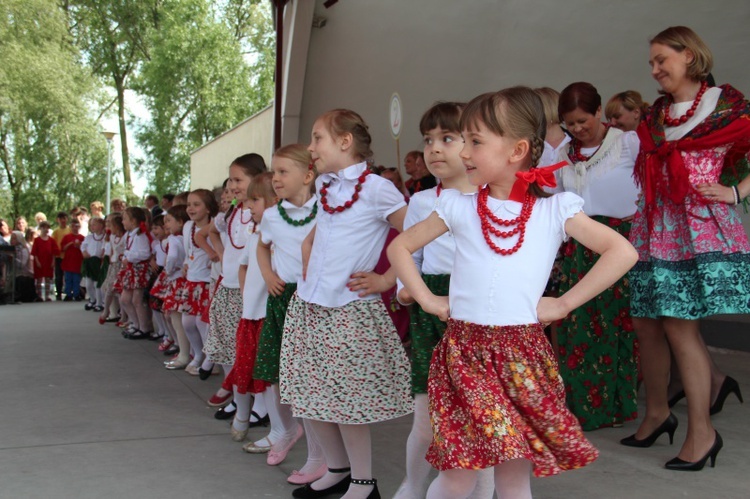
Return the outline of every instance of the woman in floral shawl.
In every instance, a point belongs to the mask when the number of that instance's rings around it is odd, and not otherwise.
[[[750,177],[746,176],[748,150],[750,146],[750,106],[740,93],[728,85],[708,88],[706,80],[712,65],[711,51],[689,27],[671,27],[651,39],[649,64],[664,96],[658,99],[637,130],[642,145],[634,173],[644,192],[632,225],[630,239],[639,252],[639,261],[630,273],[631,311],[641,348],[641,360],[647,400],[646,415],[636,433],[621,441],[625,445],[648,448],[662,433],[668,433],[671,441],[678,423],[667,404],[670,347],[675,357],[686,393],[689,422],[686,439],[676,458],[665,464],[669,470],[701,470],[710,457],[712,465],[723,444],[720,435],[713,429],[709,414],[712,384],[709,354],[700,336],[699,319],[712,314],[750,313],[750,244],[734,206],[750,193]],[[740,397],[739,386],[728,387]]]

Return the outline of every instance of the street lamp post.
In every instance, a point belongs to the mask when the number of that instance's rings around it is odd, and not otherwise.
[[[106,196],[106,213],[110,215],[111,205],[111,158],[112,160],[111,151],[112,141],[115,134],[117,133],[109,131],[103,131],[102,133],[105,137],[107,141],[107,150],[108,154],[107,173]]]

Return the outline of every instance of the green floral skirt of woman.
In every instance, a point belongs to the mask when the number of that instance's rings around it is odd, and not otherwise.
[[[626,276],[593,299],[573,311],[558,324],[557,335],[560,372],[565,384],[567,404],[578,419],[584,431],[617,425],[637,417],[637,395],[638,363],[637,342],[630,315],[630,294],[628,281]],[[570,238],[563,246],[562,276],[560,286],[560,295],[565,293],[582,279],[598,260],[598,255]],[[630,222],[603,216],[592,216],[593,219],[610,227],[627,238],[630,230]]]

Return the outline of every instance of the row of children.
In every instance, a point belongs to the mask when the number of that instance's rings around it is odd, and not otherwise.
[[[93,218],[89,220],[88,235],[81,234],[81,224],[76,218],[67,226],[67,214],[61,211],[57,219],[64,221],[65,234],[52,234],[49,222],[41,221],[39,225],[39,236],[35,238],[31,250],[33,261],[33,273],[36,286],[37,301],[51,301],[58,287],[65,290],[64,301],[79,301],[83,299],[82,287],[88,291],[89,299],[85,309],[103,310],[100,275],[106,275],[106,265],[101,272],[102,262],[101,254],[105,243],[104,222],[103,218]],[[55,284],[54,279],[56,270],[55,265],[58,260],[63,276],[62,286]]]
[[[423,497],[430,465],[441,471],[428,497],[491,497],[495,489],[503,497],[530,497],[530,471],[540,477],[590,464],[598,455],[567,408],[555,358],[541,325],[561,318],[621,277],[635,261],[634,251],[623,237],[583,215],[581,198],[568,192],[547,197],[538,185],[555,181],[551,170],[536,167],[543,151],[546,122],[540,98],[529,88],[519,87],[477,97],[467,105],[441,102],[426,112],[421,122],[427,165],[440,184],[414,196],[407,210],[403,195],[387,180],[370,174],[366,161],[371,155],[368,127],[357,113],[340,109],[327,112],[314,123],[310,146],[290,145],[275,152],[269,173],[259,155],[242,156],[230,165],[228,184],[233,206],[221,214],[209,190],[191,191],[186,206],[172,206],[164,217],[164,229],[147,227],[144,210],[129,208],[122,215],[122,233],[113,217],[109,220],[112,246],[123,246],[121,260],[113,250],[111,271],[131,325],[123,333],[132,340],[151,337],[152,322],[145,294],[151,276],[163,266],[150,292],[154,320],[179,346],[179,354],[165,366],[208,376],[216,363],[226,372],[222,387],[208,403],[219,406],[233,398],[237,408],[231,428],[232,440],[245,440],[253,412],[270,416],[270,434],[243,446],[250,453],[267,453],[267,464],[278,465],[303,433],[307,435],[308,461],[287,480],[303,486],[292,492],[293,497],[312,498],[345,491],[347,498],[380,497],[372,471],[370,424],[415,413],[412,432],[408,438],[406,476],[397,497]],[[558,247],[569,234],[603,255],[585,280],[561,297],[541,299]],[[417,301],[412,318],[412,367],[379,293],[396,285],[396,271],[404,282],[398,297],[404,304]],[[373,272],[391,226],[399,231],[412,227],[388,247],[394,267],[380,275]],[[211,284],[211,262],[221,263],[221,275]]]

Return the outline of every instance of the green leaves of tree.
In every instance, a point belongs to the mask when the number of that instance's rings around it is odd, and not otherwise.
[[[30,215],[39,210],[52,212],[103,198],[106,180],[106,144],[97,127],[97,120],[113,107],[118,115],[125,194],[132,194],[125,94],[132,89],[142,98],[152,117],[138,124],[136,138],[147,155],[134,165],[148,174],[152,192],[179,191],[188,185],[189,153],[266,106],[273,96],[274,41],[269,0],[0,0],[0,213]],[[9,196],[11,206],[3,206]]]
[[[166,0],[161,4],[159,29],[153,31],[148,43],[150,50],[134,88],[144,97],[151,114],[151,121],[141,124],[138,136],[148,155],[148,160],[141,167],[148,173],[154,192],[178,191],[187,187],[189,175],[189,156],[191,151],[222,133],[267,105],[273,94],[273,34],[270,16],[270,2],[236,0],[218,3],[201,0]]]
[[[0,119],[0,188],[10,192],[10,210],[13,215],[29,215],[36,211],[53,211],[62,206],[70,207],[104,192],[102,165],[106,165],[106,147],[97,130],[95,117],[90,110],[97,97],[95,83],[88,73],[78,64],[76,51],[71,45],[65,17],[54,0],[0,0]]]

